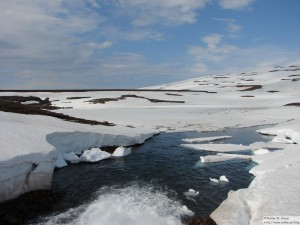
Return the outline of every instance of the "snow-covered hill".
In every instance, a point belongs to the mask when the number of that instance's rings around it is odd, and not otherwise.
[[[141,143],[159,131],[172,130],[185,130],[212,131],[219,130],[225,127],[245,127],[266,124],[275,124],[272,128],[260,132],[277,135],[277,141],[283,142],[284,150],[252,157],[260,165],[249,171],[256,176],[249,188],[230,193],[227,200],[212,214],[212,218],[220,225],[224,224],[261,224],[264,215],[297,215],[300,209],[299,203],[300,199],[299,192],[300,178],[298,174],[300,158],[299,150],[300,134],[300,115],[299,111],[300,97],[300,69],[297,65],[289,67],[278,67],[264,71],[236,74],[221,74],[197,78],[175,83],[135,90],[113,90],[70,92],[1,92],[1,96],[35,96],[41,99],[49,98],[53,106],[60,107],[52,112],[95,121],[107,121],[116,125],[114,126],[80,124],[44,115],[27,115],[9,112],[0,112],[0,141],[2,148],[0,155],[0,201],[7,200],[27,191],[51,186],[51,178],[55,161],[59,152],[81,152],[92,147],[128,145]],[[269,143],[253,143],[253,148],[258,148]],[[23,105],[37,104],[37,102],[24,101]]]

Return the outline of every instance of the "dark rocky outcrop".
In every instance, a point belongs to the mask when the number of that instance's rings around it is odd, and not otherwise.
[[[185,225],[218,225],[209,217],[205,217],[207,218],[197,219],[191,219],[186,222]]]

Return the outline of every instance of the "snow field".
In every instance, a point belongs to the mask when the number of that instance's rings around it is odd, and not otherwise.
[[[261,133],[275,136],[272,143],[254,143],[249,146],[227,145],[185,144],[186,147],[190,147],[223,152],[251,149],[255,150],[252,159],[260,164],[249,171],[256,176],[249,188],[230,192],[227,199],[210,215],[219,225],[252,225],[261,224],[264,215],[299,215],[300,207],[299,185],[300,157],[299,151],[300,131],[300,119],[299,108],[282,106],[289,103],[299,102],[299,82],[292,82],[290,76],[298,72],[288,71],[271,72],[267,70],[254,73],[232,74],[208,76],[156,87],[162,89],[206,91],[211,93],[197,92],[176,92],[172,91],[158,92],[129,91],[125,92],[111,92],[107,91],[74,93],[21,93],[25,96],[49,97],[53,104],[60,107],[73,107],[69,109],[61,109],[57,111],[71,116],[101,121],[107,120],[118,125],[114,127],[92,126],[73,123],[49,117],[0,112],[0,142],[2,146],[0,157],[0,201],[10,199],[30,190],[47,186],[52,175],[53,167],[48,166],[58,158],[68,158],[64,155],[73,152],[77,154],[87,149],[104,146],[127,146],[142,142],[161,130],[178,131],[190,130],[201,131],[216,131],[229,127],[245,127],[272,124],[271,128],[260,130]],[[78,209],[79,217],[75,219],[75,224],[95,224],[99,219],[103,225],[114,220],[123,224],[135,224],[137,220],[131,218],[137,218],[150,224],[181,224],[178,215],[187,213],[187,209],[162,194],[138,188],[127,188],[100,194],[98,199],[91,205]],[[125,94],[134,94],[146,98],[177,101],[182,101],[186,103],[155,103],[139,98],[128,98],[103,104],[93,104],[86,101],[99,98],[117,98]],[[223,160],[230,156],[219,154],[215,157],[204,157],[203,161]],[[57,219],[72,215],[71,211],[50,220],[49,224],[56,224]],[[262,154],[261,148],[281,148],[282,150]],[[20,95],[20,93],[4,92],[1,95]],[[249,91],[242,91],[252,86],[260,88]],[[70,97],[90,97],[79,99],[70,99]],[[155,200],[159,204],[152,204]]]

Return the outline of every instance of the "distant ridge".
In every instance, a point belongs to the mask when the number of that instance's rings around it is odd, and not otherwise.
[[[52,89],[46,90],[48,89],[40,90],[36,89],[32,90],[26,90],[2,89],[0,92],[23,92],[21,93],[28,92],[87,92],[106,91],[118,91],[123,92],[121,91],[127,92],[125,91],[146,92],[195,92],[212,93],[216,93],[218,92],[208,91],[197,90],[183,89],[178,89],[180,90],[174,89]]]

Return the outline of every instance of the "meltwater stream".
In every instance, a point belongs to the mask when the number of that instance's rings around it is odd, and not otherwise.
[[[233,138],[212,142],[215,143],[250,144],[256,141],[266,141],[266,137],[259,135],[256,131],[259,127],[253,128],[230,129],[220,132],[166,132],[154,137],[143,145],[133,148],[132,154],[123,158],[108,159],[94,164],[74,164],[55,171],[53,179],[53,190],[65,192],[65,196],[55,207],[52,215],[31,222],[31,224],[90,224],[109,225],[160,224],[182,224],[183,218],[190,216],[194,213],[195,217],[207,217],[220,203],[226,199],[229,191],[248,187],[253,178],[249,171],[255,164],[249,160],[235,160],[198,166],[200,156],[216,154],[212,152],[188,149],[181,146],[183,138],[192,138],[229,135]],[[213,185],[210,181],[210,177],[218,177],[225,174],[230,182],[217,185]],[[183,193],[189,189],[199,190],[199,195],[192,197],[186,197]]]

